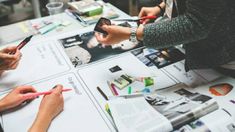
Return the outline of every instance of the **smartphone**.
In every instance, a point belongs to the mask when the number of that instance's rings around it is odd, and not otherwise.
[[[109,19],[102,17],[101,17],[97,23],[94,29],[94,31],[101,33],[105,35],[108,35],[108,33],[100,27],[104,26],[102,25],[111,25],[111,21]]]

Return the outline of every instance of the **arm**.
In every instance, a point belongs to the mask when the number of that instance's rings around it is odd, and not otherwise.
[[[162,48],[179,45],[180,44],[187,44],[187,43],[203,39],[207,37],[210,31],[213,27],[218,18],[224,13],[222,9],[226,7],[223,0],[204,0],[203,2],[196,0],[186,0],[186,11],[184,14],[172,19],[171,21],[162,22],[158,23],[148,24],[144,26],[142,25],[138,27],[137,32],[137,36],[138,40],[143,40],[144,45],[148,47]],[[125,39],[129,39],[130,33],[130,28],[125,27],[113,26],[109,26],[105,25],[101,28],[108,32],[108,36],[104,36],[96,34],[96,38],[100,43],[109,45],[117,43]]]
[[[130,38],[131,30],[130,28],[126,27],[117,26],[113,25],[112,26],[104,25],[103,24],[102,29],[108,32],[108,35],[105,36],[101,34],[97,33],[95,35],[99,43],[106,44],[106,45],[110,45],[118,43],[122,41]],[[150,16],[159,15],[161,13],[161,9],[157,6],[155,7],[143,7],[140,12],[139,15],[139,17]],[[143,38],[143,25],[139,26],[139,27],[137,31],[137,38],[138,40],[142,40]],[[165,8],[165,4],[163,1],[159,6],[163,9]],[[142,23],[148,23],[149,21],[150,20],[146,20]]]
[[[194,0],[189,0],[187,1],[186,2],[186,10],[185,14],[184,14],[172,19],[171,21],[168,21],[160,23],[156,23],[145,25],[143,32],[143,39],[144,45],[148,46],[149,47],[154,47],[161,48],[183,44],[187,44],[187,43],[203,39],[207,37],[210,31],[213,27],[215,23],[220,16],[223,12],[224,4],[223,0],[206,0],[202,1]]]
[[[46,132],[48,129],[53,119],[62,111],[64,106],[64,102],[62,94],[62,90],[63,86],[61,85],[57,85],[51,94],[49,95],[44,96],[44,97],[41,102],[39,109],[39,111],[35,120],[33,124],[29,130],[29,132]]]
[[[34,99],[31,97],[24,97],[24,94],[31,92],[36,92],[36,90],[31,86],[20,86],[16,88],[10,92],[10,93],[0,100],[0,112],[13,108],[18,106],[24,102],[30,100]]]

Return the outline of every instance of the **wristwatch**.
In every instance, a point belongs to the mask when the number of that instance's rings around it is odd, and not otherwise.
[[[136,34],[137,30],[137,26],[131,26],[131,32],[129,40],[135,44],[138,43],[137,37]]]

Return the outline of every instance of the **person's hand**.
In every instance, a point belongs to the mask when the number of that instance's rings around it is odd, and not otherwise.
[[[8,47],[1,50],[0,51],[0,76],[5,70],[9,70],[16,69],[17,65],[18,66],[20,59],[22,55],[19,50],[18,50],[16,46],[11,46],[13,47]],[[16,54],[10,54],[8,53],[13,53],[12,52]]]
[[[37,91],[31,86],[19,86],[14,89],[7,95],[2,99],[0,101],[0,111],[2,111],[13,108],[20,105],[21,104],[26,101],[29,101],[35,98],[31,97],[24,96],[24,94],[31,93],[33,93]]]
[[[39,109],[39,113],[38,111],[37,117],[33,124],[29,130],[29,132],[46,132],[52,120],[61,112],[62,112],[64,105],[64,101],[62,93],[63,86],[61,85],[57,85],[52,91],[52,93],[48,95],[45,95],[41,102]]]
[[[47,115],[44,117],[48,117],[52,120],[55,117],[62,111],[64,106],[64,102],[62,92],[63,86],[61,85],[56,85],[56,86],[53,90],[52,88],[52,93],[48,95],[44,96],[44,97],[41,102],[39,109],[39,115]]]
[[[140,12],[138,16],[140,18],[146,16],[158,16],[161,12],[160,8],[156,6],[157,7],[142,7]],[[144,20],[143,24],[145,24],[149,22],[150,20],[151,19],[147,19],[145,20]]]
[[[112,25],[103,25],[102,28],[104,30],[108,33],[108,35],[104,35],[99,33],[95,33],[96,38],[99,43],[106,45],[111,45],[116,44],[127,39],[129,39],[130,35],[131,29],[127,27],[124,27]]]

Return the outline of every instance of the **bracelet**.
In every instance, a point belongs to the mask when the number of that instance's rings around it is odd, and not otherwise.
[[[156,5],[158,8],[159,6],[160,12],[160,16],[163,16],[164,12],[164,10],[160,5]]]

